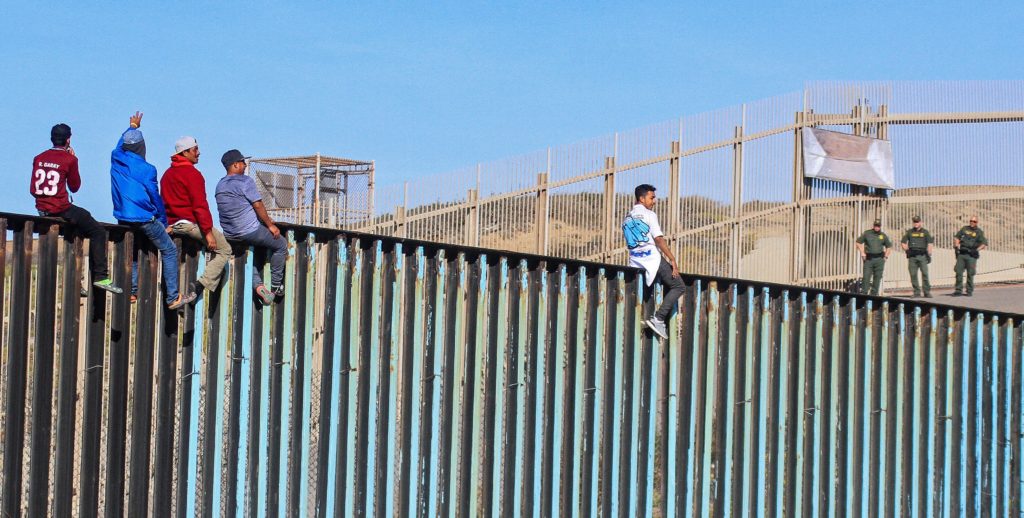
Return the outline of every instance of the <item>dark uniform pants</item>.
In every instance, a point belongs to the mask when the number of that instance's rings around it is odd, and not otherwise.
[[[862,290],[864,294],[878,295],[886,259],[882,257],[865,259],[863,267]]]
[[[966,294],[973,294],[974,288],[974,278],[976,271],[976,267],[977,259],[967,254],[957,254],[957,258],[955,268],[955,292],[963,292],[963,275],[966,270]]]
[[[908,258],[908,267],[914,294],[917,295],[921,293],[921,284],[923,284],[923,293],[929,296],[931,288],[928,269],[928,256],[923,254]],[[920,270],[921,279],[919,283],[918,274]]]

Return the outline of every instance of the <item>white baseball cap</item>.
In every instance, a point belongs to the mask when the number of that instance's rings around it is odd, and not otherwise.
[[[174,156],[182,152],[192,148],[198,146],[198,143],[194,137],[189,136],[185,136],[180,138],[176,141],[174,145],[175,149]]]

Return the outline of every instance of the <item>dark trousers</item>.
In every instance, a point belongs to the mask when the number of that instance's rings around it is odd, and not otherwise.
[[[679,298],[684,294],[685,288],[681,277],[672,277],[672,266],[663,258],[662,258],[657,272],[654,279],[662,285],[665,291],[662,304],[655,313],[655,317],[665,322],[671,315]],[[645,290],[644,300],[645,302],[654,294],[653,283],[651,288]]]
[[[260,225],[255,231],[240,237],[230,239],[257,247],[264,248],[270,256],[271,278],[271,287],[277,287],[283,286],[286,259],[288,248],[288,242],[284,235],[274,238],[273,234],[264,226]],[[262,273],[266,261],[265,254],[255,254],[253,273],[253,287],[264,284]]]
[[[107,262],[107,239],[106,232],[98,222],[93,218],[87,209],[72,205],[62,213],[47,213],[43,215],[61,217],[74,225],[80,234],[88,238],[90,242],[89,247],[90,273],[94,281],[109,278],[109,273]]]

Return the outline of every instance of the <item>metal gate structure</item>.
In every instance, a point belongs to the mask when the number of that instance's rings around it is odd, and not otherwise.
[[[290,246],[284,299],[266,308],[254,302],[249,277],[251,252],[237,250],[227,282],[181,315],[159,309],[158,257],[150,246],[141,246],[139,301],[132,306],[125,295],[80,299],[84,243],[54,219],[0,213],[0,312],[3,317],[1,512],[6,516],[670,516],[1019,515],[1021,507],[1022,366],[1024,315],[977,312],[935,304],[709,276],[684,276],[687,289],[664,344],[643,332],[639,320],[653,308],[659,294],[645,303],[638,271],[618,266],[283,224]],[[132,249],[141,241],[124,227],[107,227],[115,281],[129,283]],[[190,243],[180,259],[182,280],[191,281],[203,262]]]
[[[920,214],[937,240],[932,282],[938,286],[953,285],[952,235],[973,215],[979,215],[991,245],[979,269],[978,282],[1024,281],[1024,235],[1019,231],[1024,209],[1024,81],[881,81],[873,82],[812,82],[800,91],[487,163],[441,175],[421,176],[402,184],[377,185],[374,218],[344,228],[418,239],[625,264],[627,256],[618,225],[633,203],[633,187],[644,182],[658,187],[657,209],[667,238],[684,272],[839,289],[860,276],[861,266],[853,241],[878,216],[885,231],[900,236],[911,224],[911,215]],[[893,143],[897,190],[881,191],[803,177],[800,130],[809,126],[886,139]],[[896,253],[885,270],[884,288],[909,288],[906,258]]]

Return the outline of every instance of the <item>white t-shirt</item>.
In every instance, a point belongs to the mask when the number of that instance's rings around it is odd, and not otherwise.
[[[652,211],[637,203],[626,216],[623,222],[622,227],[624,238],[629,249],[630,265],[643,268],[646,272],[646,282],[647,286],[652,285],[661,262],[662,256],[655,243],[655,238],[663,235],[657,215]]]

